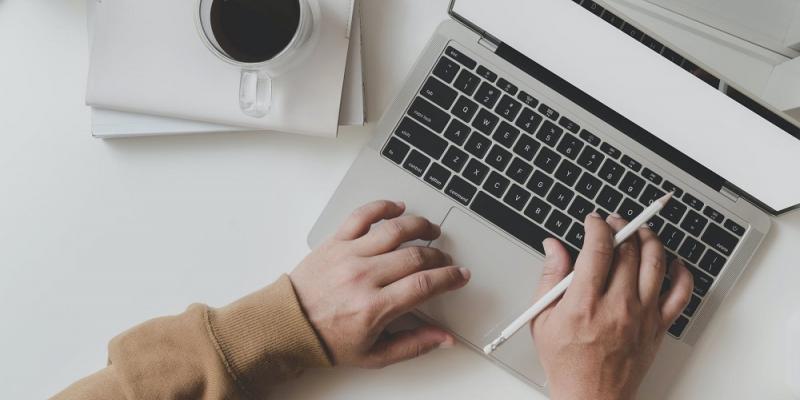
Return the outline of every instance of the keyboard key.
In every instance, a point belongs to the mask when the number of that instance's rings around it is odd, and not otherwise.
[[[457,117],[466,122],[470,122],[476,113],[479,107],[478,104],[467,98],[461,95],[452,110],[453,115]]]
[[[683,316],[679,316],[678,318],[669,329],[669,333],[675,337],[680,338],[683,332],[688,324],[689,320]]]
[[[563,133],[563,129],[557,126],[549,121],[545,121],[537,132],[536,137],[543,142],[551,147],[555,147],[560,139]]]
[[[394,134],[404,140],[414,147],[422,151],[437,160],[441,157],[448,145],[447,141],[412,120],[408,118],[404,118]]]
[[[573,160],[577,158],[581,151],[584,146],[584,144],[581,140],[574,136],[568,134],[563,137],[557,148],[558,152]]]
[[[484,157],[488,151],[491,145],[491,140],[485,136],[478,132],[473,132],[465,145],[465,149],[471,154],[480,159]]]
[[[444,81],[448,83],[452,83],[456,76],[460,68],[455,62],[450,59],[446,57],[442,57],[439,61],[434,69],[433,74]]]
[[[411,154],[408,157],[403,165],[404,168],[420,178],[429,165],[431,161],[428,157],[416,150],[412,150]]]
[[[576,123],[564,116],[559,120],[559,125],[568,131],[572,132],[573,133],[578,134],[580,130],[580,126]]]
[[[518,94],[517,98],[521,101],[526,105],[530,107],[534,108],[538,105],[538,101],[537,99],[526,92],[522,91]]]
[[[493,171],[490,174],[483,186],[484,189],[491,194],[499,198],[503,195],[510,184],[510,180],[506,178],[498,173]]]
[[[635,199],[639,196],[643,189],[646,184],[645,180],[637,175],[629,171],[622,180],[619,186],[622,192]]]
[[[522,109],[522,104],[515,100],[511,97],[505,94],[497,106],[495,111],[502,117],[509,121],[513,122]]]
[[[600,147],[601,151],[605,153],[610,157],[614,159],[618,159],[621,155],[621,152],[617,149],[609,144],[604,142]]]
[[[687,237],[686,239],[679,249],[678,254],[686,260],[693,264],[696,264],[706,249],[704,245],[690,237]]]
[[[605,220],[609,217],[611,213],[603,209],[602,209],[599,208],[594,211],[596,212],[600,215],[603,220]]]
[[[468,68],[469,69],[474,69],[478,63],[472,59],[461,52],[457,50],[450,46],[445,49],[445,54]]]
[[[501,94],[500,90],[487,82],[483,82],[474,97],[475,100],[480,104],[487,108],[492,109],[495,105],[499,99]]]
[[[610,10],[605,10],[605,11],[602,16],[602,19],[619,29],[621,29],[624,23],[624,21],[615,14],[609,11]]]
[[[711,224],[703,235],[702,237],[702,241],[711,247],[729,257],[733,252],[738,243],[738,239],[715,224]]]
[[[703,211],[703,214],[708,217],[712,220],[720,224],[722,224],[724,220],[724,216],[722,214],[711,207],[710,206],[706,206]]]
[[[688,205],[693,208],[699,211],[703,210],[704,203],[700,200],[688,193],[685,193],[683,197],[683,201]]]
[[[441,165],[435,162],[430,168],[424,179],[427,182],[439,190],[442,190],[445,186],[451,175],[451,172]]]
[[[477,191],[477,188],[458,176],[454,176],[445,190],[446,194],[457,201],[466,206],[471,202]]]
[[[592,212],[595,208],[594,204],[580,196],[576,196],[575,200],[572,203],[568,210],[568,214],[570,215],[579,221],[584,221],[587,215]]]
[[[622,30],[637,41],[641,39],[643,35],[643,32],[639,30],[635,27],[627,23],[625,25],[624,23]]]
[[[561,210],[565,210],[570,203],[573,197],[574,197],[574,193],[568,188],[560,183],[556,183],[554,187],[550,193],[547,197],[547,201]]]
[[[712,250],[708,250],[702,258],[698,264],[699,267],[713,276],[717,276],[725,264],[727,260],[722,256]]]
[[[512,157],[511,153],[500,146],[495,144],[490,151],[485,161],[491,166],[499,170],[503,172],[510,162]]]
[[[658,185],[663,181],[663,178],[658,174],[648,168],[644,168],[642,172],[642,176],[646,179],[652,182],[653,184]]]
[[[697,309],[701,302],[700,298],[694,295],[692,295],[690,301],[687,306],[682,313],[689,317],[692,317],[695,313]]]
[[[663,189],[667,192],[674,192],[674,196],[675,198],[679,198],[683,196],[684,192],[684,191],[673,184],[669,181],[665,181],[662,186]]]
[[[534,140],[530,136],[523,135],[516,144],[514,148],[514,153],[515,153],[524,159],[528,161],[532,161],[534,157],[540,146],[540,143]]]
[[[499,126],[495,132],[493,136],[494,140],[506,147],[509,148],[515,143],[520,134],[520,130],[512,126],[508,123],[504,121],[501,121]]]
[[[584,129],[580,132],[579,137],[588,143],[595,147],[600,145],[601,144],[601,140],[596,136],[590,132]]]
[[[536,133],[536,130],[543,119],[543,117],[532,110],[526,107],[521,113],[516,122],[515,121],[516,126],[520,128],[528,133],[532,135]]]
[[[479,215],[537,251],[543,254],[544,251],[542,241],[553,236],[538,225],[523,218],[516,212],[512,209],[486,194],[481,192],[476,197],[470,208]]]
[[[663,44],[662,44],[653,38],[646,34],[645,34],[640,41],[646,46],[650,48],[654,51],[660,54],[664,47]]]
[[[617,185],[623,175],[625,171],[623,167],[610,159],[608,159],[603,165],[599,173],[600,178],[606,181],[612,185]]]
[[[595,2],[590,0],[587,0],[581,5],[585,8],[596,15],[599,16],[602,14],[605,9],[601,6]]]
[[[671,224],[667,223],[659,236],[661,240],[663,245],[669,250],[676,251],[681,242],[686,235],[677,228]]]
[[[481,185],[483,181],[486,177],[490,171],[489,167],[479,161],[475,159],[469,161],[463,174],[465,178],[476,185]]]
[[[631,221],[644,211],[644,207],[643,207],[631,199],[629,198],[625,198],[619,208],[617,212],[627,221]]]
[[[504,202],[508,205],[520,211],[522,211],[528,201],[531,197],[531,193],[519,186],[514,183],[509,190],[504,199]]]
[[[408,153],[410,149],[410,146],[393,137],[392,137],[385,146],[382,153],[383,155],[395,163],[400,164]]]
[[[685,230],[691,234],[699,237],[703,230],[706,226],[709,220],[694,211],[690,211],[681,224],[681,228]]]
[[[680,222],[687,209],[687,207],[683,204],[673,198],[667,203],[665,207],[661,210],[660,215],[675,224],[681,223]]]
[[[558,236],[563,236],[566,232],[572,222],[571,218],[557,210],[553,210],[553,211],[544,226]]]
[[[525,215],[537,222],[543,224],[546,218],[552,207],[541,199],[534,196],[527,208],[525,210]]]
[[[450,146],[450,147],[445,154],[442,160],[443,164],[455,172],[459,173],[467,162],[469,158],[468,154],[464,152],[458,148],[454,146]]]
[[[481,109],[477,116],[473,122],[472,126],[481,132],[487,135],[491,135],[494,129],[497,125],[499,121],[499,118],[485,109]]]
[[[543,103],[541,103],[538,108],[538,111],[546,117],[554,121],[558,120],[559,116],[560,116],[558,112]]]
[[[534,161],[534,163],[536,166],[549,173],[553,172],[558,164],[561,160],[561,156],[560,156],[548,148],[544,146]]]
[[[595,177],[586,172],[584,172],[577,184],[576,189],[579,193],[589,198],[590,199],[594,199],[595,196],[599,191],[602,185],[601,181]]]
[[[582,249],[585,236],[585,229],[583,225],[575,221],[570,229],[565,238],[568,242],[577,248]]]
[[[579,167],[573,164],[567,160],[564,160],[557,169],[555,173],[555,177],[560,181],[570,187],[574,185],[580,175],[582,171]]]
[[[637,161],[633,159],[626,155],[623,155],[621,159],[622,164],[626,166],[630,169],[636,172],[639,172],[642,168],[642,164]]]
[[[445,130],[444,137],[454,143],[460,146],[464,143],[470,134],[471,130],[468,126],[461,122],[456,119],[453,119],[447,129]]]
[[[442,133],[450,119],[450,116],[433,104],[422,98],[420,97],[415,99],[410,108],[408,114],[421,123],[438,133]]]
[[[517,94],[518,90],[517,86],[513,84],[502,78],[500,78],[497,83],[498,86],[503,90],[508,93],[512,95],[512,96]]]
[[[662,56],[666,58],[675,64],[679,66],[681,66],[684,60],[684,58],[669,48],[668,47],[664,47],[662,54]]]
[[[432,101],[437,105],[446,110],[449,110],[458,96],[457,92],[434,77],[429,77],[421,91],[421,95]]]
[[[542,197],[546,196],[546,195],[553,184],[554,180],[545,174],[541,171],[538,170],[533,173],[533,175],[531,179],[526,186],[529,189],[538,195]]]
[[[520,184],[525,184],[533,171],[533,166],[523,161],[519,158],[515,157],[511,163],[506,173],[508,177]]]
[[[498,77],[497,74],[492,71],[481,65],[476,71],[478,75],[489,81],[493,83],[497,80]]]
[[[598,169],[605,158],[601,153],[590,147],[586,147],[582,152],[578,160],[578,164],[593,173],[597,172]]]
[[[694,278],[694,291],[697,295],[701,296],[705,296],[708,292],[713,283],[713,279],[705,273],[698,269],[690,266],[689,269],[692,274]]]
[[[459,74],[453,85],[454,87],[462,92],[468,96],[472,96],[477,88],[481,81],[479,77],[466,70],[462,70]]]
[[[664,219],[661,218],[657,216],[654,216],[647,224],[650,229],[655,233],[659,233],[665,222]]]
[[[733,233],[740,237],[744,234],[745,230],[745,228],[733,221],[729,219],[724,223],[724,227]]]
[[[639,201],[646,206],[648,206],[665,195],[666,193],[662,191],[656,187],[652,185],[647,185],[647,187],[642,194]]]
[[[604,208],[608,210],[616,210],[618,206],[622,200],[623,196],[622,194],[611,187],[606,185],[600,192],[596,200],[597,204]]]

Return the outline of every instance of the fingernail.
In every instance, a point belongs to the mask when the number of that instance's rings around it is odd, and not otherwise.
[[[395,201],[395,203],[399,208],[404,209],[406,206],[404,202],[402,201]]]
[[[468,268],[464,267],[460,267],[459,270],[464,280],[467,281],[471,278],[471,272]]]
[[[622,216],[621,215],[617,213],[614,213],[610,215],[611,218],[616,219],[622,219]]]
[[[596,212],[592,212],[587,216],[594,218],[601,218],[600,214]]]
[[[553,244],[551,242],[549,238],[547,239],[545,239],[542,243],[544,249],[545,255],[549,254],[551,253],[553,249],[552,248]]]
[[[650,230],[650,226],[648,224],[644,224],[640,226],[640,229],[649,230]]]
[[[453,348],[455,345],[455,341],[453,337],[452,336],[448,336],[444,341],[439,344],[439,348],[450,349],[448,348]]]

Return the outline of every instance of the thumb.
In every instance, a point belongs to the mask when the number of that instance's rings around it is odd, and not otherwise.
[[[564,246],[557,239],[548,238],[542,243],[545,251],[545,257],[542,274],[536,293],[536,300],[543,296],[569,274],[570,270],[570,256]]]
[[[378,341],[372,351],[368,367],[379,368],[418,357],[440,347],[453,347],[455,340],[452,335],[441,329],[433,326],[424,326],[413,329],[399,332],[390,335]]]

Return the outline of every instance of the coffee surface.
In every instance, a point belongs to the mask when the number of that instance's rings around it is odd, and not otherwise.
[[[299,26],[301,10],[299,0],[214,0],[211,7],[211,25],[215,38],[224,52],[230,57],[240,62],[255,63],[271,60],[289,45]]]

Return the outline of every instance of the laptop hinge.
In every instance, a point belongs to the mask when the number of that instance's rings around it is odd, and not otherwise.
[[[489,38],[485,37],[481,37],[478,42],[480,45],[486,48],[492,52],[492,53],[496,52],[499,46]]]
[[[720,189],[720,193],[724,195],[726,197],[733,202],[737,202],[740,198],[741,197],[732,190],[724,186]]]

